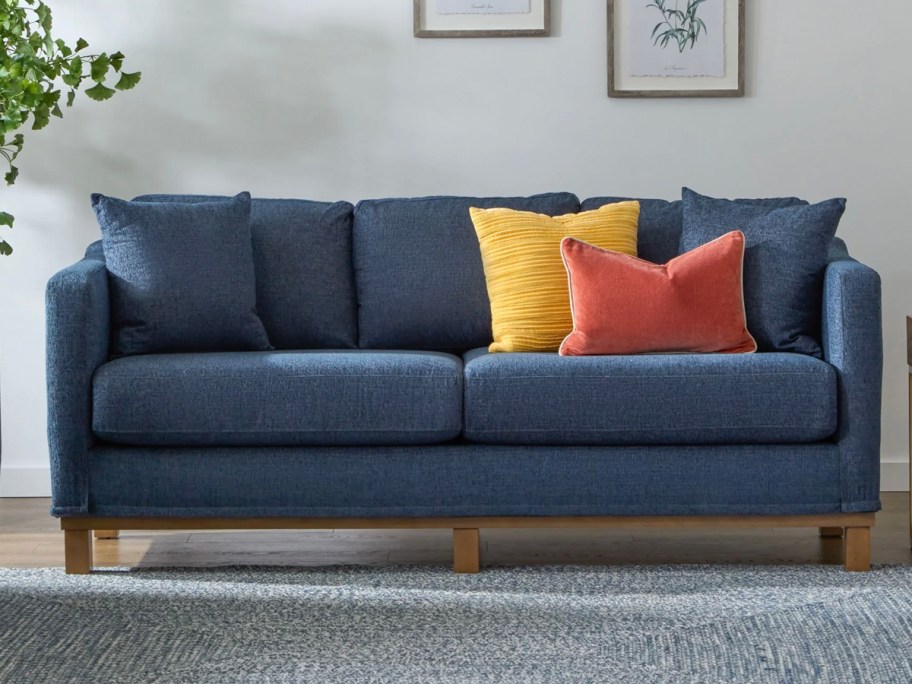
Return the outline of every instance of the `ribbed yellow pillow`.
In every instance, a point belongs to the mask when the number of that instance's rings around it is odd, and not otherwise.
[[[573,329],[567,273],[562,261],[560,244],[563,237],[573,237],[596,246],[633,256],[637,256],[637,230],[640,206],[638,202],[628,201],[604,206],[597,210],[551,217],[545,215],[502,208],[488,209],[471,208],[470,212],[479,240],[492,313],[493,341],[488,350],[492,352],[556,352],[563,340]]]

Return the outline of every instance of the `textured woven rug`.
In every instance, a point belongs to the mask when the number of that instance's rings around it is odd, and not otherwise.
[[[257,682],[398,682],[629,682],[633,683],[864,682],[912,682],[912,568],[878,568],[867,574],[850,574],[837,567],[657,566],[649,567],[574,567],[488,568],[478,575],[455,575],[450,569],[410,567],[254,568],[107,571],[90,576],[65,576],[61,570],[0,570],[0,682],[212,683]]]

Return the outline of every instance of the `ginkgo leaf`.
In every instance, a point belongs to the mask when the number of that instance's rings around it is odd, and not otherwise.
[[[102,101],[110,99],[116,92],[114,89],[106,87],[101,83],[97,83],[94,87],[87,89],[84,93],[91,99],[97,101]]]
[[[119,80],[115,86],[116,90],[129,90],[135,87],[141,81],[141,72],[136,72],[132,73],[122,72]]]
[[[108,71],[111,67],[111,60],[104,52],[91,62],[90,73],[92,80],[99,82],[103,81]]]

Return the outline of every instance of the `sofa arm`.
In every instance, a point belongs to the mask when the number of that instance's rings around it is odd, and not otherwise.
[[[94,442],[91,426],[91,397],[93,372],[107,360],[110,329],[107,271],[105,263],[90,252],[86,258],[54,275],[49,281],[46,294],[47,348],[48,435],[51,465],[52,494],[52,514],[60,517],[88,513],[88,452]]]
[[[841,454],[841,487],[842,509],[845,513],[879,510],[881,405],[883,351],[881,309],[881,282],[877,272],[851,258],[843,247],[832,250],[824,279],[822,325],[822,343],[825,360],[837,369],[839,381],[839,423],[837,439]]]

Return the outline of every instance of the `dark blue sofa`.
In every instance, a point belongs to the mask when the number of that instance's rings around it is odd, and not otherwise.
[[[867,569],[870,528],[879,505],[879,454],[882,350],[879,276],[849,256],[842,241],[835,239],[823,284],[822,360],[798,354],[680,355],[563,358],[553,354],[489,354],[490,312],[477,240],[468,216],[469,206],[507,206],[554,215],[594,208],[611,198],[580,201],[568,193],[521,198],[431,198],[371,200],[358,204],[254,199],[252,219],[259,311],[276,351],[148,355],[109,359],[108,276],[100,243],[90,246],[84,259],[52,277],[47,290],[49,435],[53,489],[52,513],[63,520],[69,573],[91,569],[91,530],[245,527],[453,527],[457,570],[478,570],[478,527],[627,524],[808,526],[845,536],[847,568]],[[643,200],[638,245],[642,258],[661,263],[676,255],[681,226],[681,202]],[[145,200],[200,201],[200,196],[152,196]]]

